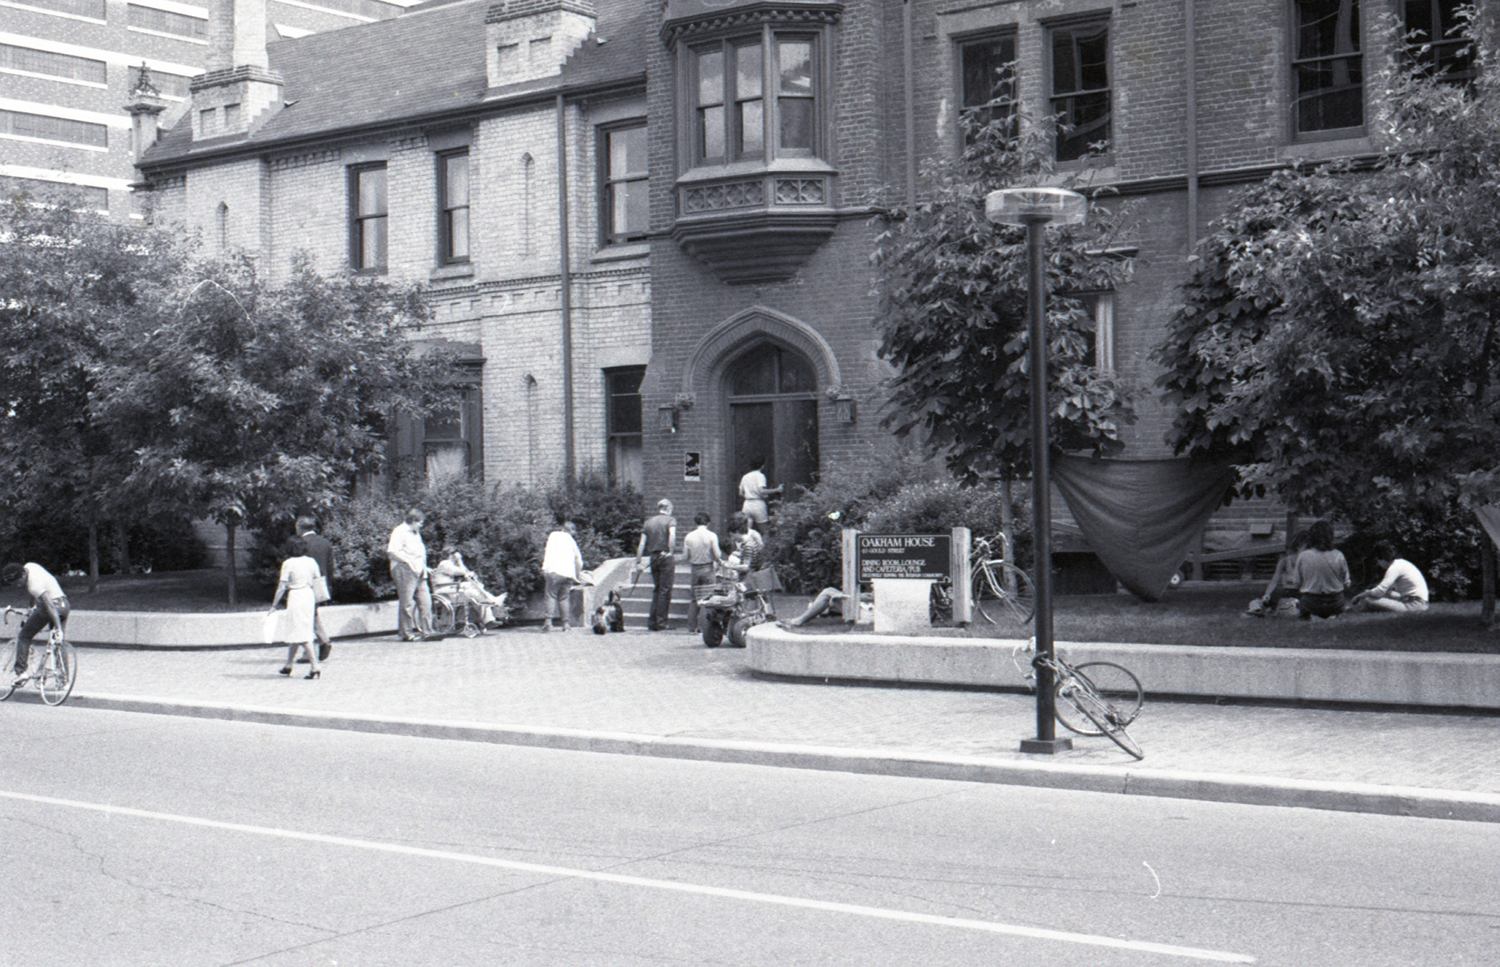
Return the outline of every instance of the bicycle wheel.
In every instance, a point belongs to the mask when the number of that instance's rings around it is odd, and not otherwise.
[[[1111,662],[1089,662],[1071,667],[1075,676],[1086,680],[1096,695],[1114,709],[1117,720],[1128,727],[1142,711],[1144,700],[1143,689],[1138,679],[1129,670]],[[1090,719],[1078,713],[1062,694],[1064,679],[1058,681],[1055,698],[1056,718],[1068,729],[1079,735],[1098,736],[1103,734]]]
[[[992,625],[1007,619],[1023,625],[1032,619],[1035,609],[1035,589],[1031,578],[1021,568],[999,560],[982,562],[974,575],[972,603],[975,611]]]
[[[76,653],[73,646],[65,640],[59,640],[42,651],[39,657],[43,661],[37,679],[42,699],[47,705],[56,706],[65,701],[71,692],[76,678]]]
[[[1099,734],[1107,736],[1123,750],[1138,760],[1144,758],[1144,752],[1121,724],[1115,709],[1106,701],[1093,692],[1086,682],[1079,681],[1067,694],[1070,704],[1095,724]]]
[[[432,616],[433,632],[437,634],[446,635],[452,634],[455,628],[455,615],[453,606],[448,600],[435,596],[432,600]]]

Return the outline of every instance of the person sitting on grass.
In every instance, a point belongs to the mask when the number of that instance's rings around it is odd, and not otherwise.
[[[802,614],[793,619],[776,622],[778,626],[785,630],[801,627],[818,617],[825,615],[835,603],[845,600],[849,596],[840,589],[829,586],[823,589],[809,604]],[[860,595],[862,603],[868,603],[871,597],[867,592]]]
[[[1377,565],[1385,570],[1382,580],[1375,586],[1359,593],[1352,600],[1351,607],[1357,610],[1393,613],[1424,612],[1428,607],[1428,587],[1422,574],[1414,564],[1397,556],[1391,543],[1383,541],[1376,544],[1374,550]]]
[[[1313,617],[1332,618],[1343,612],[1347,604],[1345,594],[1351,583],[1347,562],[1343,554],[1336,548],[1333,527],[1326,521],[1317,521],[1308,530],[1309,547],[1299,553],[1293,569],[1293,575],[1299,591],[1298,602],[1299,619],[1309,620]]]
[[[1277,614],[1282,601],[1287,600],[1289,604],[1294,604],[1300,590],[1294,580],[1293,572],[1298,555],[1308,546],[1307,530],[1297,532],[1289,541],[1285,551],[1278,560],[1274,573],[1261,597],[1251,602],[1243,616],[1248,617],[1264,617]]]

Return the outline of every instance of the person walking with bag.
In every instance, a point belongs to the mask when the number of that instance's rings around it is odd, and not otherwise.
[[[576,540],[576,526],[570,520],[561,520],[549,535],[544,550],[542,569],[545,581],[546,615],[542,628],[542,632],[551,632],[554,618],[560,617],[562,631],[570,630],[569,609],[572,588],[582,582],[583,561]]]
[[[307,555],[317,562],[324,583],[323,590],[328,597],[315,601],[314,630],[318,645],[318,657],[320,662],[327,661],[331,653],[331,640],[324,627],[321,617],[322,605],[331,602],[332,579],[334,574],[334,555],[332,543],[317,532],[318,521],[313,516],[302,516],[296,520],[296,531],[307,547]],[[316,593],[314,598],[322,598]]]
[[[663,498],[657,505],[658,514],[644,521],[632,572],[638,575],[642,571],[641,558],[648,557],[653,583],[653,596],[648,618],[648,631],[667,630],[673,582],[675,578],[675,560],[674,553],[677,523],[672,514],[673,505],[670,500]]]
[[[305,679],[318,679],[321,675],[317,649],[314,648],[315,595],[313,586],[316,579],[321,576],[318,563],[308,555],[306,542],[301,537],[293,537],[287,544],[288,557],[282,564],[279,583],[269,611],[273,614],[284,597],[287,603],[286,613],[281,625],[281,636],[289,645],[286,663],[279,671],[282,676],[291,676],[299,647],[305,649],[311,667]]]

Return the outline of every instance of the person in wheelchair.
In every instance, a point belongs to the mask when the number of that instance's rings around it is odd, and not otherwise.
[[[441,597],[453,608],[456,621],[463,608],[464,622],[482,629],[492,622],[502,621],[506,594],[497,596],[489,594],[476,574],[466,566],[460,551],[450,546],[443,549],[442,559],[431,571],[432,594]]]

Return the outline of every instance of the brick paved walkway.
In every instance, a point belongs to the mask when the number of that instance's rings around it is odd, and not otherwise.
[[[473,640],[458,638],[413,647],[387,637],[339,642],[321,681],[280,678],[281,649],[155,652],[82,649],[77,704],[112,695],[155,701],[480,724],[521,729],[573,729],[689,741],[720,740],[865,751],[888,756],[971,757],[997,763],[1071,765],[1326,783],[1408,787],[1500,796],[1500,717],[1483,716],[1151,702],[1132,730],[1148,754],[1139,766],[1103,738],[1076,739],[1074,751],[1047,758],[1019,754],[1018,741],[1035,733],[1035,700],[1028,695],[951,690],[810,684],[760,680],[748,672],[743,650],[708,649],[686,632],[630,632],[602,637],[583,631],[543,635],[534,628],[510,628]]]

